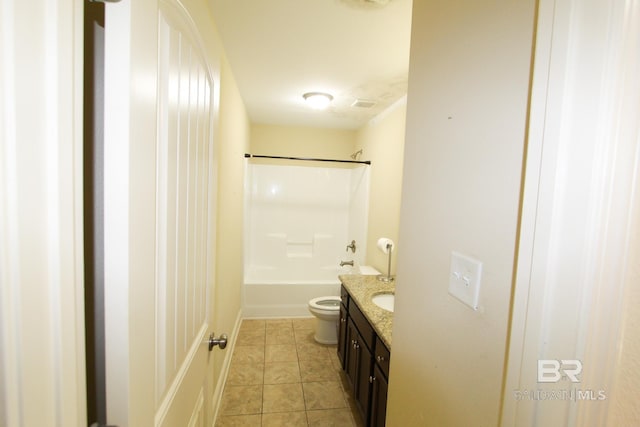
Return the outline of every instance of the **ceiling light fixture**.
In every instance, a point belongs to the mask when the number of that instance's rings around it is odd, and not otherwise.
[[[324,109],[328,107],[330,103],[333,99],[333,96],[327,93],[319,92],[309,92],[302,95],[304,99],[311,108],[318,109]]]

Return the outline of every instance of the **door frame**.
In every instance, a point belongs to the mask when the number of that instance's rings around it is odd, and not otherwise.
[[[153,295],[155,283],[146,279],[155,275],[155,222],[146,220],[155,217],[155,194],[146,191],[144,180],[131,178],[135,176],[155,177],[156,147],[157,65],[157,0],[124,0],[105,7],[105,68],[104,197],[104,218],[105,348],[118,351],[108,351],[105,356],[107,413],[108,423],[123,427],[153,425],[155,409],[153,378],[155,374],[155,301],[147,301],[148,295]],[[133,228],[141,238],[133,240],[130,232]],[[133,26],[132,22],[145,22],[140,26]],[[144,307],[134,313],[133,307]]]
[[[613,2],[602,0],[583,2],[568,0],[539,0],[538,7],[529,121],[518,248],[501,410],[501,426],[559,425],[606,424],[610,400],[602,404],[589,402],[518,400],[513,397],[516,392],[571,388],[564,382],[551,389],[537,382],[536,370],[538,359],[579,359],[583,366],[581,382],[573,388],[601,391],[610,396],[614,389],[615,366],[621,350],[618,345],[622,328],[623,298],[630,251],[639,242],[629,240],[633,227],[637,227],[640,195],[634,185],[638,180],[640,103],[637,99],[637,71],[640,67],[640,60],[634,40],[640,39],[640,16],[629,1]]]

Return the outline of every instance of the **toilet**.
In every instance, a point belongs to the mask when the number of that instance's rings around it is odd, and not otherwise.
[[[316,318],[316,325],[314,338],[316,342],[323,344],[337,344],[338,330],[337,332],[341,300],[340,296],[325,296],[312,299],[308,302],[308,309]]]

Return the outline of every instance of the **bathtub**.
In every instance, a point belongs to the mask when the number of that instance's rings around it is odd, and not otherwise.
[[[248,271],[246,275],[243,290],[243,318],[296,317],[312,317],[307,308],[308,301],[319,296],[340,296],[340,282],[337,275],[350,274],[367,274],[376,275],[381,273],[369,266],[347,267],[336,267],[331,274],[327,274],[325,279],[297,281],[271,280],[265,271]]]

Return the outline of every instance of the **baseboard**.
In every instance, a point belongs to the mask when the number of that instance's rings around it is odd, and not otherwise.
[[[292,304],[270,305],[247,305],[243,308],[244,318],[278,318],[301,317],[308,317],[312,316],[308,309],[308,305],[306,304]]]
[[[230,364],[243,317],[243,311],[241,308],[238,312],[233,331],[229,336],[224,360],[211,402],[213,409],[213,414],[211,427],[214,427],[218,415],[224,388],[227,378],[229,372]]]

